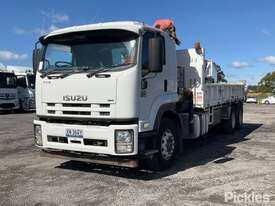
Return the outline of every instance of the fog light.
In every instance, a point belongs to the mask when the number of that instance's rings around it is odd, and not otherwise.
[[[34,125],[34,133],[35,143],[37,146],[41,146],[43,145],[42,142],[42,134],[41,125]]]
[[[116,130],[115,133],[115,147],[116,153],[123,154],[128,153],[132,153],[134,149],[134,134],[133,130]]]

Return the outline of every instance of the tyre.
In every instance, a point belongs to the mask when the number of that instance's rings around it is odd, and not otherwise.
[[[230,134],[233,133],[236,127],[237,122],[236,119],[236,109],[233,107],[232,107],[230,115],[230,118],[226,120],[223,121],[223,129],[226,134]]]
[[[236,117],[236,128],[238,129],[242,127],[243,125],[243,105],[241,104],[239,104],[237,108]]]
[[[171,121],[171,120],[166,118],[161,121],[159,132],[157,136],[157,145],[158,153],[155,154],[151,159],[147,159],[146,162],[147,167],[151,170],[156,171],[160,171],[169,168],[173,163],[178,153],[178,141],[179,143],[178,138],[176,127],[173,121]]]
[[[267,100],[263,103],[268,104],[269,104],[271,103]]]

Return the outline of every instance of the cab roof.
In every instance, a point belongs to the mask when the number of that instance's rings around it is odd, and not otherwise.
[[[76,32],[87,31],[97,30],[108,29],[112,29],[125,30],[133,32],[139,34],[140,32],[140,30],[145,29],[145,28],[151,30],[160,31],[160,30],[148,25],[145,25],[144,23],[133,21],[114,21],[116,22],[111,22],[101,23],[91,24],[76,26],[69,27],[56,30],[49,33],[44,36],[40,37],[44,40],[50,37],[58,35]]]

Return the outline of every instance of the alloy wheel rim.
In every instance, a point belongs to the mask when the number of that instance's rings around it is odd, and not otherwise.
[[[169,160],[173,155],[175,147],[175,139],[173,134],[171,130],[170,129],[166,129],[163,133],[162,135],[161,142],[161,153],[162,157],[166,160]]]

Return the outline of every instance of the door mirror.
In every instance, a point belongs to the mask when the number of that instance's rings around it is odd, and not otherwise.
[[[155,73],[162,72],[163,66],[163,43],[161,38],[160,37],[157,37],[149,39],[149,58],[149,71],[153,73]]]
[[[33,52],[33,60],[32,58],[33,64],[33,71],[36,76],[36,73],[39,67],[39,64],[42,59],[42,49],[34,49]]]
[[[41,47],[39,48],[38,49],[38,45],[41,45],[38,41],[35,45],[35,49],[33,51],[32,59],[33,67],[33,71],[36,76],[36,73],[39,67],[39,64],[42,59],[42,49]]]
[[[39,64],[42,59],[42,49],[34,49],[33,52],[33,60],[32,58],[33,64],[33,71],[35,75],[39,67]]]

